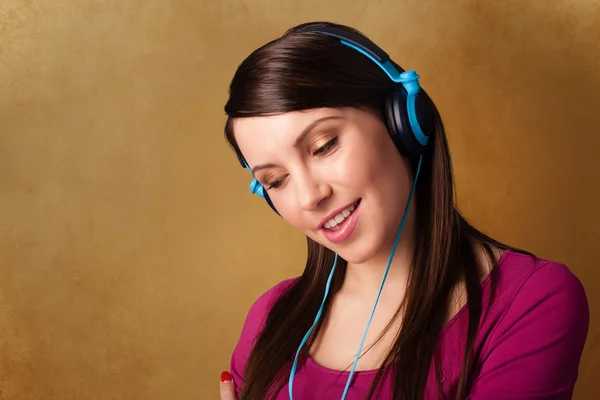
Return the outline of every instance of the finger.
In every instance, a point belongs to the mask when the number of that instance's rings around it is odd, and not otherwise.
[[[220,392],[220,396],[221,400],[236,400],[235,385],[232,376],[225,370],[221,375]]]

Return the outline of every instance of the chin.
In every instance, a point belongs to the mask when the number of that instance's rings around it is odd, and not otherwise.
[[[359,265],[365,263],[374,257],[372,252],[364,252],[350,251],[348,252],[341,252],[337,254],[351,264]]]
[[[346,261],[351,264],[362,264],[367,262],[373,258],[376,253],[374,244],[372,243],[349,244],[337,247],[335,246],[331,246],[331,243],[324,243],[321,239],[317,242],[325,247],[338,254],[338,256]]]

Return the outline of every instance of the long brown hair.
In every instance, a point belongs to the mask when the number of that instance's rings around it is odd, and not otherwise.
[[[423,157],[419,181],[415,189],[417,228],[416,245],[406,295],[396,314],[403,317],[402,326],[382,365],[392,367],[394,399],[422,399],[432,359],[436,365],[438,396],[441,392],[439,378],[439,361],[436,349],[440,332],[444,326],[452,289],[462,280],[466,285],[469,322],[463,365],[457,391],[457,399],[465,398],[470,386],[474,342],[482,310],[481,275],[475,249],[476,244],[481,245],[490,264],[495,262],[493,248],[510,249],[472,227],[456,208],[451,160],[445,132],[439,113],[425,91],[421,94],[434,112],[435,132]],[[385,73],[364,56],[333,39],[319,34],[296,32],[300,28],[314,24],[340,28],[359,34],[358,30],[338,24],[321,22],[299,25],[290,29],[281,37],[268,43],[251,53],[239,66],[230,85],[229,98],[225,108],[228,117],[225,129],[226,140],[241,157],[233,131],[233,120],[240,118],[326,107],[356,107],[381,113],[384,100],[393,85]],[[332,251],[308,238],[308,256],[303,274],[274,304],[267,317],[264,329],[259,335],[247,363],[241,400],[264,400],[277,393],[285,385],[295,353],[303,337],[310,327],[320,306],[334,258]],[[324,307],[323,316],[299,355],[299,366],[303,364],[329,310],[333,298],[342,285],[347,264],[341,257]],[[371,400],[384,376],[384,368],[379,368],[367,397]]]

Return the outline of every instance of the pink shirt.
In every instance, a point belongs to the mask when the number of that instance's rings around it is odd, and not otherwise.
[[[578,374],[578,368],[588,330],[589,320],[588,302],[581,281],[562,264],[542,259],[534,262],[530,257],[506,250],[497,264],[498,278],[496,298],[490,306],[486,300],[490,290],[490,276],[482,282],[484,304],[480,329],[475,342],[476,374],[468,399],[495,400],[528,399],[570,399]],[[231,372],[238,390],[243,383],[243,371],[255,338],[263,326],[267,314],[274,301],[294,282],[295,278],[281,282],[262,295],[250,308],[231,361]],[[460,374],[468,322],[466,305],[450,320],[441,333],[442,387],[445,399],[453,399]],[[349,373],[332,370],[319,365],[310,358],[294,377],[294,400],[340,399]],[[355,371],[346,400],[364,400],[376,371]],[[435,376],[432,369],[426,388],[429,399],[436,398]],[[387,378],[379,399],[391,399],[391,378]],[[277,396],[276,400],[289,399],[287,383]]]

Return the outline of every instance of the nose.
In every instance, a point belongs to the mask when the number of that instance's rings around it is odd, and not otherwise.
[[[302,174],[302,176],[296,178],[296,190],[299,207],[307,211],[311,211],[314,210],[326,199],[331,195],[331,187],[326,183],[314,178],[308,174]]]

